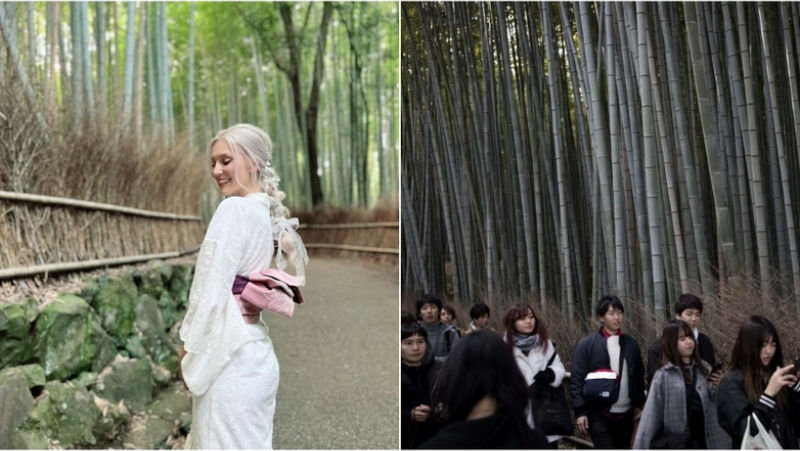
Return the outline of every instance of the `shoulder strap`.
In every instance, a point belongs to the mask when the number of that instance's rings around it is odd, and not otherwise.
[[[619,369],[619,376],[621,381],[622,375],[623,370],[624,372],[624,360],[626,348],[625,343],[626,345],[627,341],[624,336],[620,336],[620,346]]]
[[[449,333],[449,329],[445,329],[444,334],[446,349],[448,353],[449,354],[451,347],[451,338]]]
[[[553,354],[549,360],[546,366],[546,368],[549,368],[553,363],[556,356],[555,347],[555,346],[551,341],[551,345],[553,346]]]

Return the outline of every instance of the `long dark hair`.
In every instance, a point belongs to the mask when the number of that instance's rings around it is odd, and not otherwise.
[[[433,404],[441,409],[440,416],[448,422],[464,421],[479,400],[489,395],[496,399],[499,411],[508,412],[521,435],[523,442],[527,444],[530,431],[526,418],[526,409],[528,405],[528,397],[527,386],[509,348],[496,333],[489,331],[479,331],[463,337],[449,354],[441,371],[433,395]]]
[[[545,326],[533,308],[527,304],[516,304],[507,311],[503,318],[504,334],[506,342],[511,350],[514,346],[514,334],[516,331],[516,321],[527,316],[529,312],[535,317],[535,323],[533,331],[531,335],[539,334],[539,342],[542,346],[543,352],[546,354],[549,340],[549,336]]]
[[[667,362],[671,362],[681,370],[686,385],[694,383],[689,374],[677,348],[678,342],[681,336],[689,336],[695,343],[692,357],[694,360],[695,364],[704,376],[708,376],[708,371],[701,358],[698,345],[691,328],[688,324],[680,320],[671,320],[663,330],[661,339],[660,352],[660,358],[658,364],[658,368],[663,367]]]
[[[766,317],[754,315],[750,317],[742,324],[732,351],[728,371],[738,366],[743,374],[746,393],[748,400],[753,404],[757,403],[760,396],[763,391],[763,380],[769,378],[779,366],[783,366],[783,359],[782,348],[779,336],[775,327]],[[776,350],[769,364],[765,367],[761,361],[761,349],[770,337],[776,345]],[[788,393],[783,387],[779,392],[777,396],[778,401],[784,406],[788,405]]]

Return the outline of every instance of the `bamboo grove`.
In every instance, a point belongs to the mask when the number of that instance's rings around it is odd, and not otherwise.
[[[313,205],[366,206],[397,191],[399,168],[399,77],[398,8],[397,4],[361,3],[105,2],[3,2],[0,8],[0,68],[0,80],[21,80],[26,92],[26,102],[36,109],[40,127],[56,139],[69,131],[113,135],[108,141],[133,140],[139,149],[154,141],[166,146],[187,145],[187,156],[203,154],[204,146],[218,130],[240,122],[254,123],[269,131],[275,145],[275,162],[289,205],[309,207]]]
[[[488,294],[533,295],[543,303],[554,302],[569,319],[591,317],[591,304],[603,293],[643,301],[646,312],[664,318],[669,304],[682,292],[709,293],[756,281],[764,299],[800,299],[797,219],[800,206],[800,100],[797,74],[800,49],[800,11],[797,3],[679,3],[581,2],[575,3],[405,3],[401,4],[402,142],[403,291],[450,293],[455,299],[470,302]]]

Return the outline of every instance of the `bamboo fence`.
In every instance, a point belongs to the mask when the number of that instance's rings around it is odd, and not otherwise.
[[[179,215],[65,198],[0,191],[0,237],[3,243],[0,249],[0,280],[15,279],[61,272],[84,271],[100,267],[137,263],[157,259],[173,258],[196,252],[202,241],[205,225],[199,216]],[[301,224],[300,232],[308,248],[326,255],[349,256],[362,256],[366,253],[379,255],[378,260],[396,263],[396,257],[399,253],[399,222],[371,222],[367,223],[323,224]]]

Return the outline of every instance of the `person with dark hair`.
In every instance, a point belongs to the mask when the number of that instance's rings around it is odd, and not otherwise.
[[[428,344],[435,357],[446,357],[459,339],[459,334],[452,325],[444,324],[440,321],[440,315],[443,305],[441,300],[436,296],[429,294],[425,294],[416,301],[416,313],[422,327],[426,330],[428,337]]]
[[[496,333],[480,331],[464,337],[445,362],[434,392],[434,405],[441,407],[441,415],[446,424],[434,437],[422,444],[421,448],[434,449],[540,449],[548,447],[548,442],[541,431],[531,429],[526,416],[526,410],[529,406],[526,383],[507,345]]]
[[[416,319],[415,316],[411,313],[405,310],[404,309],[401,313],[401,326],[407,325],[409,324],[416,323]]]
[[[477,303],[470,308],[470,316],[472,320],[469,325],[469,328],[465,331],[465,335],[481,330],[487,330],[495,332],[495,330],[489,327],[490,313],[491,311],[488,305],[484,303]]]
[[[531,307],[526,304],[517,304],[509,309],[504,316],[503,320],[504,332],[504,339],[513,353],[516,362],[528,386],[535,384],[541,384],[560,387],[566,372],[565,368],[554,348],[552,341],[548,337],[547,329]],[[547,439],[553,448],[557,448],[557,442],[563,436],[557,435],[548,435]]]
[[[432,412],[431,394],[439,373],[443,365],[442,361],[436,360],[427,345],[427,333],[421,325],[414,322],[401,326],[401,449],[417,448],[421,443],[433,436],[438,429],[438,424],[434,419]]]
[[[692,330],[702,360],[714,367],[716,361],[715,352],[712,342],[708,336],[698,331],[698,327],[703,311],[703,303],[701,299],[694,294],[684,293],[678,299],[675,306],[675,319],[683,321],[689,325]],[[653,344],[648,352],[647,375],[648,388],[658,368],[658,363],[660,359],[661,338],[659,337]],[[717,385],[721,376],[721,370],[718,369],[709,376],[709,381],[713,385]]]
[[[668,448],[673,449],[731,449],[731,439],[719,425],[716,408],[707,378],[710,374],[712,366],[702,360],[692,329],[687,323],[679,320],[672,320],[664,329],[661,337],[660,360],[642,415],[633,445],[634,449]]]
[[[598,302],[595,312],[601,324],[600,328],[597,332],[583,338],[578,344],[574,352],[571,370],[570,387],[573,407],[578,431],[591,434],[593,444],[596,449],[630,449],[634,419],[639,416],[645,400],[644,387],[644,367],[638,342],[631,336],[623,333],[621,329],[624,311],[621,301],[615,296],[604,296]],[[610,370],[618,375],[615,396],[596,400],[584,399],[584,387],[588,376],[594,376],[596,370]]]
[[[449,303],[444,304],[440,313],[440,320],[443,324],[447,324],[452,326],[457,332],[461,336],[465,334],[465,330],[459,328],[457,324],[457,320],[458,316],[457,312],[454,306]]]
[[[750,418],[754,414],[766,430],[771,431],[784,449],[798,449],[798,439],[795,426],[800,419],[798,413],[800,384],[793,364],[783,366],[783,353],[780,339],[777,330],[769,320],[762,316],[751,316],[742,324],[733,348],[727,370],[719,383],[717,407],[720,426],[732,437],[734,448],[740,448]],[[754,422],[750,421],[751,435],[755,435],[758,430]]]

